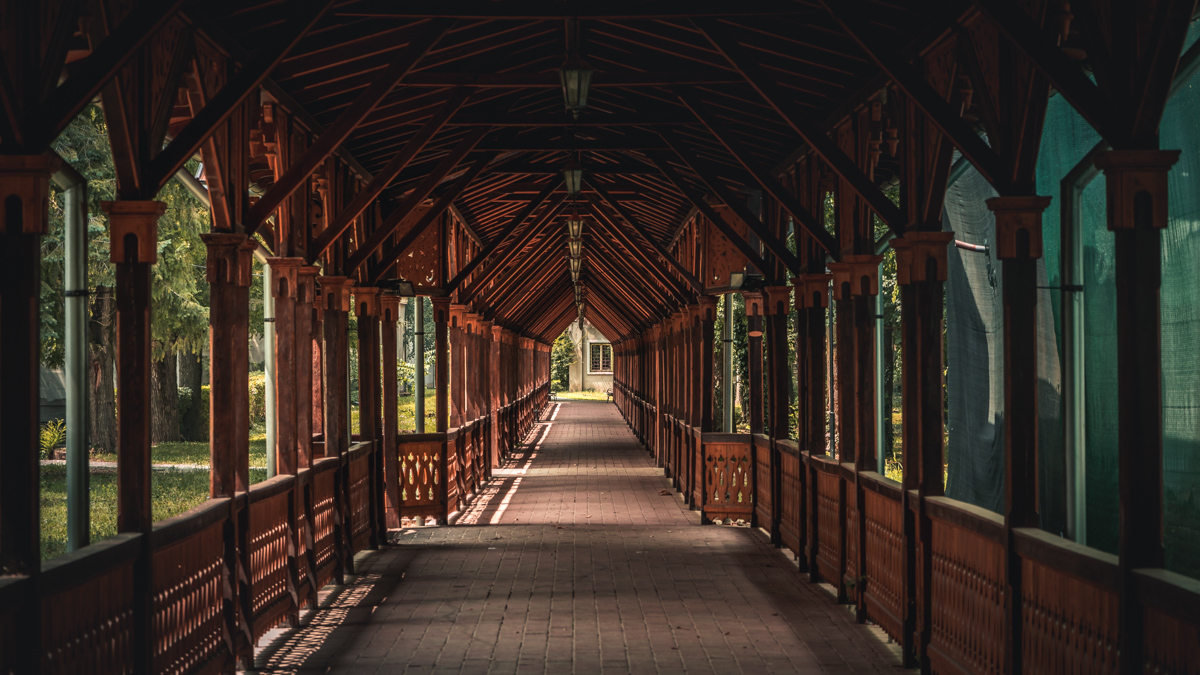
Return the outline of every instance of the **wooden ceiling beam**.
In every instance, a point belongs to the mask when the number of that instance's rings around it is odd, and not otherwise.
[[[537,195],[520,211],[510,219],[508,224],[491,243],[473,257],[455,276],[446,286],[447,293],[452,293],[456,291],[464,279],[471,275],[478,266],[487,260],[512,233],[549,198],[556,187],[556,183],[552,183]]]
[[[698,294],[704,294],[703,286],[697,278],[648,234],[638,220],[617,200],[611,197],[606,190],[594,181],[588,180],[589,184],[601,199],[611,207],[629,226],[643,240],[650,246],[651,250],[682,278],[693,291]],[[631,251],[637,251],[640,257],[644,257],[646,265],[652,268],[656,266],[644,255],[639,248],[630,240],[627,246]],[[663,272],[667,279],[671,277]]]
[[[893,232],[899,235],[903,233],[905,225],[903,214],[855,163],[823,130],[810,119],[783,89],[729,32],[715,21],[703,20],[697,23],[709,40],[746,79],[757,92],[820,157],[874,210]]]
[[[487,129],[480,129],[461,140],[451,153],[445,156],[431,174],[414,190],[406,198],[398,207],[394,209],[380,225],[350,257],[347,270],[354,269],[386,242],[397,226],[433,192],[444,177],[452,171],[483,137],[487,133]]]
[[[717,172],[708,163],[689,151],[673,133],[665,133],[663,137],[679,159],[689,166],[709,188],[717,198],[726,204],[732,211],[765,245],[767,250],[784,263],[785,267],[794,273],[799,272],[799,260],[787,249],[786,244],[773,234],[761,220],[749,210],[745,202],[717,177]],[[836,258],[836,244],[830,244],[832,237],[822,230],[827,251],[831,247]]]
[[[940,132],[945,134],[982,176],[1002,195],[1011,193],[1011,184],[1003,161],[946,100],[939,95],[907,58],[884,47],[887,42],[881,39],[866,25],[866,16],[859,5],[845,0],[818,0],[842,29],[892,81],[898,88],[916,104]]]
[[[525,72],[490,73],[444,72],[423,72],[412,74],[405,82],[405,87],[450,87],[463,86],[475,88],[508,88],[557,90],[561,88],[561,82],[556,72],[529,73]],[[589,88],[594,89],[645,87],[659,87],[677,85],[711,85],[740,83],[743,79],[735,72],[716,69],[706,70],[697,70],[632,72],[596,71]]]
[[[277,39],[263,44],[207,103],[183,128],[173,141],[152,160],[148,172],[148,184],[165,185],[174,175],[198,150],[219,125],[225,122],[249,95],[255,92],[277,65],[315,25],[335,0],[296,0]]]
[[[442,215],[462,192],[486,168],[492,157],[486,155],[477,159],[470,169],[456,180],[418,219],[396,243],[383,252],[375,273],[371,275],[371,283],[378,283],[388,272],[396,262],[434,220]],[[359,251],[355,251],[347,265],[347,273],[351,273],[363,261],[358,259]],[[362,259],[369,258],[370,251]]]
[[[1023,53],[1035,67],[1043,73],[1050,83],[1099,134],[1106,138],[1114,138],[1111,116],[1111,112],[1114,108],[1113,101],[1091,81],[1077,63],[1071,60],[1057,45],[1046,31],[1040,27],[1016,3],[991,0],[974,0],[974,4],[991,20],[1019,51]]]
[[[768,171],[757,164],[742,144],[692,91],[680,89],[678,93],[681,99],[704,124],[711,133],[755,179],[757,183],[783,207],[834,260],[838,259],[838,249],[836,240],[825,230],[823,224],[808,209],[804,208],[788,190]],[[798,270],[798,264],[794,267],[789,264],[789,269]],[[897,216],[897,222],[902,223],[902,217]]]
[[[421,1],[413,0],[400,4],[386,0],[363,0],[340,8],[335,12],[341,16],[413,18],[453,17],[463,19],[491,20],[495,19],[543,21],[550,20],[582,19],[586,20],[653,19],[687,18],[698,16],[741,16],[795,14],[809,14],[813,10],[809,7],[784,0],[758,0],[752,3],[731,3],[724,0],[660,0],[653,2],[638,0],[582,0],[568,4],[552,0],[511,0],[502,4],[485,0],[462,0],[452,4],[436,1]]]
[[[519,259],[522,251],[536,236],[546,229],[547,224],[560,212],[564,205],[563,197],[559,196],[551,200],[543,214],[526,229],[525,233],[504,248],[503,252],[493,258],[492,264],[487,267],[477,280],[473,281],[460,296],[459,304],[468,304],[506,267],[506,263]]]
[[[51,90],[42,103],[24,111],[27,117],[21,126],[26,151],[36,154],[48,147],[83,108],[87,105],[163,26],[175,16],[183,4],[183,0],[141,0],[126,16],[95,48],[88,57],[73,65],[65,82]],[[331,4],[331,0],[322,0],[318,11],[303,30],[307,31]],[[46,73],[49,82],[57,82],[61,69],[57,72]],[[72,13],[71,6],[67,3],[62,11]],[[3,140],[8,146],[9,137],[5,136]]]
[[[334,223],[317,237],[310,253],[310,264],[326,251],[352,224],[355,219],[371,204],[438,132],[459,107],[465,102],[469,93],[466,89],[455,90],[436,115],[423,126],[370,182],[360,190],[348,204],[338,212]]]
[[[773,274],[771,268],[755,249],[731,227],[701,195],[695,192],[673,168],[662,154],[651,154],[651,159],[657,164],[664,175],[668,178],[693,206],[695,210],[703,215],[717,227],[720,231],[765,278],[771,279],[771,283],[775,284],[778,280],[772,279]],[[681,226],[687,222],[686,217]]]
[[[383,99],[420,61],[438,40],[450,25],[449,21],[434,21],[427,32],[423,32],[420,38],[409,44],[383,72],[344,109],[335,122],[325,129],[305,152],[259,200],[250,210],[245,224],[247,233],[252,234],[262,222],[275,211],[278,206],[301,186],[307,184],[313,171],[345,141],[354,130]]]

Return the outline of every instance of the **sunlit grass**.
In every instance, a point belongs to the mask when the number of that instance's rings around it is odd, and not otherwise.
[[[583,390],[575,392],[560,392],[555,395],[560,399],[569,400],[607,401],[608,399],[606,392],[594,390]]]
[[[152,518],[157,521],[179,514],[206,501],[209,495],[209,472],[204,470],[167,470],[152,472]],[[62,465],[41,466],[40,496],[41,510],[41,554],[43,559],[59,556],[66,552],[67,533],[66,529],[67,513],[66,468]],[[94,542],[113,536],[117,531],[117,472],[112,469],[96,469],[90,475],[90,540]],[[265,470],[251,469],[251,482],[259,482],[265,479]]]

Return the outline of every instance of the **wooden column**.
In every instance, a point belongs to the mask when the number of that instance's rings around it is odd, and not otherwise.
[[[349,447],[348,334],[349,313],[351,308],[351,281],[345,277],[328,277],[320,276],[318,282],[323,299],[325,317],[323,322],[325,342],[323,353],[324,363],[323,367],[326,423],[325,442],[325,456],[341,458],[335,479],[334,502],[334,522],[335,552],[338,562],[336,574],[337,583],[344,583],[344,573],[353,573],[353,558],[350,553],[352,525],[349,504],[349,477],[345,457]]]
[[[56,165],[48,157],[38,156],[0,156],[0,264],[6,272],[0,287],[0,395],[0,574],[29,576],[13,641],[24,648],[13,662],[18,671],[37,672],[41,655],[41,606],[36,585],[41,566],[39,499],[39,384],[40,342],[41,240],[48,227],[49,178]]]
[[[713,296],[700,296],[696,327],[698,332],[696,340],[699,368],[696,374],[695,392],[697,397],[698,427],[701,432],[713,432],[714,390],[714,356],[715,322],[717,306],[717,298]]]
[[[382,446],[383,490],[386,528],[399,528],[401,514],[398,442],[397,361],[397,323],[401,306],[399,297],[392,295],[382,295],[381,300],[382,315],[381,332],[382,386]]]
[[[313,299],[316,293],[315,280],[319,270],[314,266],[303,265],[297,268],[297,282],[295,306],[293,311],[295,347],[296,417],[296,432],[298,463],[300,470],[312,467],[313,373]]]
[[[326,299],[319,285],[314,287],[311,317],[312,354],[311,373],[311,393],[310,402],[312,413],[312,433],[315,437],[320,436],[324,441],[326,434],[325,414],[324,335],[325,303]],[[325,456],[324,451],[317,453],[314,448],[314,460]]]
[[[303,258],[269,258],[272,277],[271,289],[275,299],[275,372],[277,433],[276,438],[276,475],[281,476],[295,476],[299,471],[298,386],[296,319],[298,299],[298,268],[304,264]],[[297,527],[303,507],[302,493],[294,483],[290,495],[287,523],[287,584],[291,605],[287,617],[289,626],[297,625],[299,618],[299,607],[302,602],[298,560],[299,544],[303,534]]]
[[[119,533],[143,533],[141,556],[137,565],[133,622],[135,671],[149,672],[153,657],[152,573],[149,535],[152,530],[150,413],[151,297],[151,269],[157,258],[157,220],[165,212],[165,204],[157,201],[119,201],[101,203],[109,217],[111,260],[115,264],[116,310],[117,423],[118,447],[117,528]]]
[[[242,320],[242,305],[248,303],[248,292],[251,279],[251,257],[245,234],[225,233],[208,233],[200,236],[207,246],[206,277],[210,287],[209,335],[210,341],[210,392],[209,434],[210,450],[210,497],[233,497],[235,492],[248,490],[248,485],[238,485],[242,458],[238,452],[239,445],[248,445],[248,426],[239,426],[239,422],[248,415],[245,381],[249,371],[239,369],[237,334],[247,328]]]
[[[1106,175],[1108,228],[1114,232],[1116,255],[1115,277],[1117,300],[1119,463],[1119,507],[1120,627],[1121,673],[1141,673],[1144,668],[1144,611],[1138,595],[1134,569],[1163,567],[1166,563],[1163,541],[1163,456],[1161,308],[1161,233],[1168,225],[1168,172],[1181,155],[1178,150],[1119,150],[1100,155],[1096,164]]]
[[[296,321],[298,273],[297,268],[304,264],[301,258],[270,258],[269,263],[272,276],[271,286],[275,301],[275,347],[276,359],[275,380],[277,421],[276,444],[276,470],[278,475],[295,475],[299,467],[299,439],[297,425],[297,354]]]
[[[378,288],[364,287],[354,287],[354,302],[358,317],[359,385],[359,407],[360,441],[373,443],[368,493],[371,528],[370,547],[378,548],[387,534],[379,525],[382,521],[382,469],[378,460],[383,455],[379,445],[381,438],[381,382],[379,332],[380,306],[380,292]]]
[[[450,315],[450,303],[448,298],[431,298],[435,323],[435,387],[436,431],[440,433],[446,432],[448,428],[447,409],[447,387],[449,382],[448,345],[448,323]]]
[[[1002,262],[1003,283],[1005,400],[1004,431],[1006,469],[1005,474],[1005,564],[1006,570],[1005,613],[1006,671],[1019,674],[1022,654],[1021,559],[1015,549],[1014,529],[1019,528],[1034,528],[1038,527],[1037,494],[1038,394],[1037,381],[1037,261],[1042,255],[1042,212],[1051,200],[1041,196],[1006,196],[987,200],[988,207],[995,215],[997,256]]]
[[[916,607],[931,608],[932,574],[931,522],[926,514],[924,497],[944,495],[943,461],[944,455],[944,353],[943,344],[944,286],[947,276],[947,252],[954,233],[940,231],[941,223],[932,223],[925,227],[913,226],[903,239],[893,240],[897,264],[897,280],[901,294],[902,379],[901,384],[903,425],[902,434],[903,489],[901,495],[905,517],[903,534],[905,557],[903,564],[905,627],[903,639],[905,662],[908,666],[920,665],[925,672],[929,669],[928,645],[931,638],[931,613],[927,610],[918,615]],[[917,499],[914,505],[912,491],[916,491]]]
[[[449,350],[450,354],[449,363],[450,427],[460,427],[464,424],[466,400],[465,379],[465,347],[464,343],[465,333],[465,306],[456,304],[450,304],[450,321],[448,329]]]
[[[767,353],[766,378],[767,400],[763,410],[767,413],[766,432],[770,439],[770,476],[771,522],[768,529],[773,546],[783,546],[780,529],[782,517],[782,476],[780,468],[781,458],[776,445],[777,441],[789,438],[790,374],[787,359],[787,317],[790,307],[790,286],[765,287],[763,302],[765,348]]]
[[[798,447],[812,456],[823,456],[826,451],[826,421],[825,316],[831,275],[807,273],[793,279],[795,305],[798,312],[797,332],[803,336],[797,348],[797,381],[800,389],[798,417],[802,420],[798,434]],[[799,540],[806,549],[799,554],[801,571],[816,576],[817,530],[817,506],[816,473],[813,467],[801,464],[801,512]]]

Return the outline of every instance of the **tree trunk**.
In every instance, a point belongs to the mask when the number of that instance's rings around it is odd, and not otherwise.
[[[202,364],[201,355],[184,351],[179,353],[180,387],[188,387],[191,391],[191,404],[188,409],[181,417],[180,426],[180,433],[184,440],[191,441],[208,441],[207,408],[207,403],[202,396]]]
[[[154,444],[181,440],[178,404],[178,390],[176,368],[176,352],[169,352],[161,359],[154,361],[151,368],[151,440]]]
[[[91,304],[88,328],[89,356],[89,417],[90,443],[93,449],[115,454],[117,447],[116,413],[114,374],[115,363],[113,290],[108,287],[97,287],[95,296]]]

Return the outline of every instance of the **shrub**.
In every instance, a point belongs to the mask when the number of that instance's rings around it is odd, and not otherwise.
[[[259,424],[265,422],[266,414],[266,375],[262,372],[250,373],[248,386],[249,388],[249,411],[250,421],[252,425]]]
[[[61,419],[49,420],[41,429],[40,434],[40,448],[41,452],[40,456],[43,460],[50,458],[52,451],[56,448],[64,444],[66,439],[66,429],[65,420]]]

